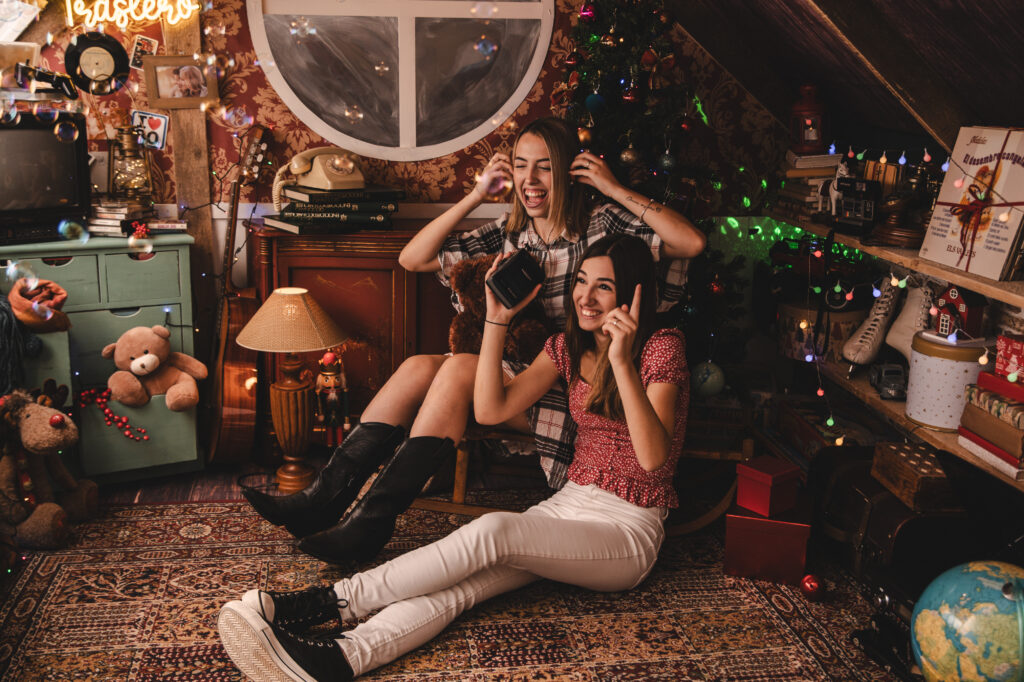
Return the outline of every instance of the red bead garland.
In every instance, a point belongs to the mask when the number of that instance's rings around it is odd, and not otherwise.
[[[116,414],[108,405],[111,392],[109,388],[103,390],[95,389],[86,389],[80,392],[78,398],[78,404],[81,409],[91,404],[95,404],[104,416],[104,423],[108,426],[113,426],[122,432],[126,438],[136,441],[148,441],[151,440],[144,427],[134,427],[130,425],[128,417]]]

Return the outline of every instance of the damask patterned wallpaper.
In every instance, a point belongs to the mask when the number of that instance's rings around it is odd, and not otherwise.
[[[741,196],[751,196],[755,210],[763,193],[761,178],[776,173],[788,143],[786,130],[696,43],[681,26],[674,26],[677,65],[701,101],[710,125],[694,130],[681,153],[690,165],[703,164],[723,179],[721,192],[711,194],[698,212],[721,215],[742,213]],[[273,141],[269,150],[276,163],[285,163],[297,152],[328,143],[298,120],[275,93],[257,64],[249,31],[244,0],[213,0],[201,14],[204,54],[213,56],[219,71],[220,104],[207,110],[212,195],[226,204],[230,187],[222,180],[238,157],[236,134],[241,134],[254,122],[273,128]],[[571,50],[570,29],[577,16],[578,3],[556,0],[557,12],[550,49],[536,84],[512,117],[491,134],[458,153],[418,162],[390,162],[368,158],[363,169],[368,181],[404,187],[411,202],[456,202],[471,188],[474,175],[497,149],[508,150],[518,123],[565,110],[557,90],[564,78],[563,59]],[[162,112],[149,106],[142,70],[133,70],[127,87],[115,95],[101,98],[83,94],[82,103],[90,108],[90,149],[103,150],[112,127],[123,123],[131,109]],[[175,178],[171,149],[191,142],[177,139],[172,128],[165,151],[153,153],[153,172],[159,203],[175,202]],[[158,54],[166,54],[159,23],[117,31],[115,26],[106,29],[130,51],[136,34],[159,40]],[[63,52],[73,35],[70,30],[55,37],[53,44],[43,49],[41,62],[45,68],[63,71]],[[242,201],[269,201],[272,171],[260,183],[244,188]]]

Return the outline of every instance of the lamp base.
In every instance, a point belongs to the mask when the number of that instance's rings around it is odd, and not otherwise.
[[[284,464],[275,472],[279,491],[288,494],[303,490],[311,484],[315,475],[313,468],[304,460],[312,429],[314,392],[310,382],[299,379],[301,364],[295,354],[288,353],[281,364],[283,378],[270,386],[269,394],[272,420],[279,444],[283,454]]]

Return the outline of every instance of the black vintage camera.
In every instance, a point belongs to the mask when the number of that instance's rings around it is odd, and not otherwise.
[[[486,280],[486,284],[505,307],[510,309],[522,300],[532,291],[535,286],[544,281],[544,272],[539,263],[525,250],[519,250],[513,256],[502,261],[490,278]]]

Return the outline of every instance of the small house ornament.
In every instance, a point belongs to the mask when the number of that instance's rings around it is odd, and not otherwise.
[[[940,334],[949,335],[957,331],[961,331],[970,338],[975,338],[981,335],[981,330],[984,308],[987,302],[985,297],[952,284],[945,289],[935,301],[935,306],[938,312],[935,318],[935,330]]]

